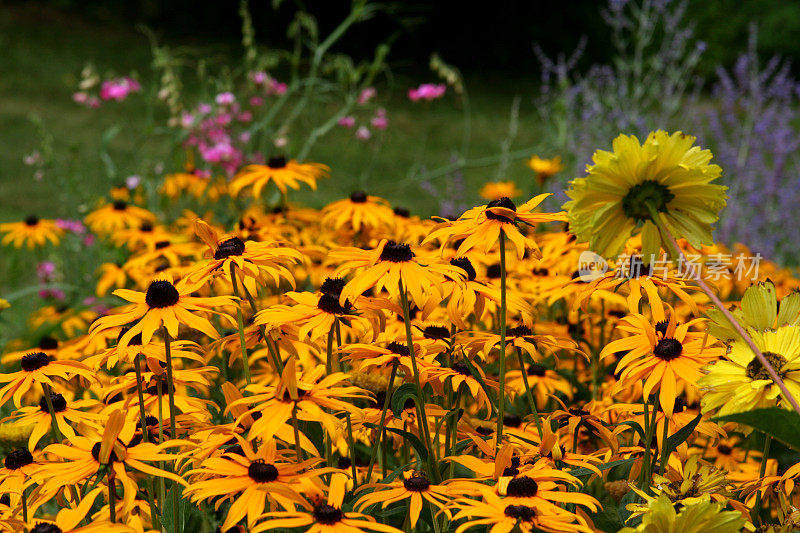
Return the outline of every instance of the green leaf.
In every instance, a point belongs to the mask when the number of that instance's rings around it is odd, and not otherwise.
[[[598,466],[598,469],[601,471],[607,470],[619,466],[633,464],[637,460],[632,458],[630,459],[626,459],[618,460],[603,464]],[[586,476],[591,474],[596,473],[589,469],[581,467],[577,469],[569,471],[569,474],[576,477]]]
[[[680,429],[674,434],[669,437],[664,445],[664,449],[662,450],[662,454],[667,457],[679,446],[687,440],[691,435],[701,420],[702,418],[702,414],[698,414],[694,419]]]
[[[187,512],[187,500],[181,496],[181,486],[173,482],[171,487],[168,492],[162,505],[162,524],[167,531],[184,531],[185,519]],[[173,495],[177,490],[177,509],[175,509]],[[177,519],[177,528],[176,524]]]
[[[786,445],[800,452],[800,415],[795,412],[776,407],[764,409],[760,409],[717,417],[713,421],[733,422],[751,427],[771,436]]]
[[[634,490],[629,490],[622,498],[618,507],[617,512],[620,520],[624,525],[632,513],[626,507],[628,504],[637,502],[639,498],[638,494]],[[641,517],[638,517],[626,525],[635,527],[639,523],[641,522]]]
[[[419,457],[420,461],[424,462],[427,461],[428,455],[428,450],[419,438],[410,432],[390,427],[384,427],[385,431],[391,432],[403,437],[405,439],[413,446]],[[378,425],[373,423],[364,423],[363,425],[369,428],[378,429]]]
[[[591,519],[597,529],[610,533],[615,533],[624,527],[619,515],[619,510],[615,501],[609,497],[605,497],[602,502],[602,508],[599,512],[591,514]]]
[[[392,394],[391,403],[391,409],[395,416],[399,418],[404,410],[404,406],[408,398],[414,399],[416,404],[416,386],[412,383],[406,383],[397,388]]]
[[[642,427],[638,422],[632,421],[625,421],[618,425],[625,425],[629,426],[635,430],[640,437],[642,442],[644,442],[646,436],[644,431]]]

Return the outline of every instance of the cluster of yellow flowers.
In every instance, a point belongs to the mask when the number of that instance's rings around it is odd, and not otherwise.
[[[710,183],[721,173],[689,135],[655,132],[644,142],[620,135],[612,152],[597,151],[585,177],[572,181],[565,212],[542,212],[545,193],[517,205],[515,183],[488,184],[481,192],[490,202],[465,211],[457,220],[421,219],[381,198],[358,191],[317,211],[287,202],[288,192],[327,176],[328,167],[278,158],[246,168],[228,184],[185,173],[166,177],[163,198],[191,197],[201,204],[249,205],[225,223],[187,211],[169,223],[118,191],[107,204],[87,215],[86,224],[111,247],[127,252],[125,261],[100,265],[96,293],[119,304],[102,317],[85,310],[43,308],[30,318],[33,325],[49,324],[49,334],[32,347],[18,344],[2,356],[0,407],[7,412],[0,438],[7,451],[0,475],[0,530],[36,532],[265,531],[276,529],[331,533],[489,530],[493,533],[548,531],[734,532],[757,526],[787,532],[796,526],[800,464],[779,463],[770,453],[770,437],[710,417],[768,407],[791,408],[800,394],[800,278],[766,260],[760,260],[756,285],[711,260],[732,252],[712,242],[710,229],[725,201],[724,187]],[[7,244],[36,246],[59,241],[62,231],[50,221],[34,218],[0,227]],[[273,184],[282,195],[281,205],[267,209],[259,199]],[[561,163],[530,161],[542,183]],[[605,267],[584,272],[585,259],[594,250]],[[681,260],[697,256],[697,273],[686,274]],[[703,273],[717,274],[710,295]],[[653,267],[662,248],[672,260]]]

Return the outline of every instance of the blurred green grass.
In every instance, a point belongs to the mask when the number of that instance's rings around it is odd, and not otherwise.
[[[144,95],[136,95],[121,103],[111,103],[93,111],[71,101],[82,67],[90,60],[101,75],[138,73],[146,91],[152,87],[151,54],[146,36],[132,27],[100,25],[47,8],[22,5],[0,7],[0,43],[5,51],[0,56],[0,123],[4,141],[0,142],[0,221],[18,220],[29,214],[51,217],[80,217],[76,196],[84,202],[101,195],[127,175],[143,173],[142,165],[163,162],[165,172],[180,170],[180,163],[171,159],[169,148],[162,142],[137,143],[145,123]],[[339,129],[318,143],[308,158],[331,165],[332,179],[323,181],[317,193],[306,192],[292,197],[317,207],[361,187],[421,214],[436,214],[437,203],[408,178],[409,169],[422,166],[430,170],[448,164],[462,143],[464,124],[461,103],[452,95],[431,104],[413,104],[406,99],[407,87],[436,79],[432,72],[425,78],[402,75],[386,77],[377,87],[384,98],[390,127],[367,144],[355,141],[351,130]],[[513,97],[520,95],[519,130],[511,149],[532,145],[539,136],[532,96],[535,85],[532,73],[529,79],[487,78],[468,80],[472,122],[469,158],[498,154],[507,132]],[[514,161],[500,177],[496,166],[468,169],[463,173],[471,201],[477,202],[476,190],[483,181],[500,178],[517,180],[524,190],[531,190],[533,175],[520,161]],[[25,155],[41,149],[45,138],[52,144],[52,166],[38,182],[33,177],[35,169],[23,162]],[[100,136],[117,124],[120,128],[107,150],[117,168],[117,177],[110,179],[100,158]],[[218,62],[239,52],[229,44],[204,43],[195,56],[207,51]],[[305,125],[313,124],[336,111],[333,107],[315,106],[303,115]],[[189,94],[199,89],[187,85]]]

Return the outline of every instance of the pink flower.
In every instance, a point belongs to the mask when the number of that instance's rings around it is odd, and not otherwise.
[[[181,116],[181,125],[184,129],[188,129],[194,126],[195,118],[191,113],[184,112]]]
[[[101,99],[107,101],[111,100],[122,101],[126,99],[129,94],[141,91],[141,85],[135,80],[129,77],[107,80],[102,83],[99,95]]]
[[[45,261],[38,264],[36,268],[37,277],[42,281],[45,282],[50,279],[55,272],[56,271],[56,267],[54,263],[50,261]]]
[[[257,85],[262,85],[266,83],[269,78],[268,77],[267,73],[262,71],[256,72],[250,72],[250,79]]]
[[[379,130],[385,130],[388,126],[388,120],[385,113],[385,110],[381,108],[382,109],[378,109],[375,115],[370,122],[373,127]]]
[[[57,219],[55,222],[56,226],[64,230],[81,235],[86,233],[86,227],[79,220],[63,219]]]
[[[136,188],[141,182],[141,177],[137,175],[133,175],[126,177],[125,181],[126,187],[130,190],[132,190]]]
[[[95,109],[99,108],[101,105],[101,101],[96,97],[91,97],[88,102],[88,107]]]
[[[446,84],[423,84],[416,88],[409,89],[408,94],[409,99],[413,101],[424,100],[429,101],[440,98],[446,93]]]
[[[95,239],[94,235],[91,234],[87,234],[83,239],[83,245],[87,247],[94,245]]]
[[[239,141],[242,143],[248,143],[251,137],[251,133],[249,132],[243,132],[239,134]]]
[[[264,99],[258,96],[254,96],[249,99],[249,101],[250,105],[254,107],[259,107],[263,105],[264,103]]]
[[[357,103],[363,105],[370,101],[376,94],[376,90],[372,86],[367,88],[363,89],[358,98]]]
[[[225,92],[217,95],[215,100],[218,105],[229,105],[235,103],[235,96],[230,92]]]
[[[77,92],[72,95],[72,97],[73,101],[80,104],[86,104],[88,100],[89,97],[87,93],[83,92]]]
[[[210,104],[206,103],[202,103],[198,105],[198,112],[201,114],[207,114],[211,112],[212,108]]]
[[[348,128],[352,128],[355,124],[355,117],[351,116],[345,116],[340,118],[337,122],[340,126]]]
[[[241,122],[250,122],[252,119],[252,113],[248,111],[246,111],[239,114],[238,113],[237,119]]]
[[[274,79],[270,79],[267,88],[267,95],[282,95],[287,91],[288,87],[287,83],[279,82]]]
[[[38,292],[40,298],[45,299],[51,298],[57,300],[63,300],[65,296],[64,292],[59,289],[43,289]]]
[[[355,137],[359,140],[366,141],[370,139],[372,135],[369,129],[365,126],[361,126],[356,130]]]

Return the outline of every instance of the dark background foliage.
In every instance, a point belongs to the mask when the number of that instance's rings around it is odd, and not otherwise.
[[[599,3],[592,0],[571,0],[567,2],[501,0],[492,2],[466,2],[454,0],[406,0],[402,2],[390,2],[391,10],[380,15],[372,22],[355,28],[341,43],[341,51],[357,57],[370,54],[373,45],[389,36],[393,37],[392,61],[395,68],[425,68],[431,51],[437,51],[445,60],[471,75],[494,75],[512,72],[530,74],[538,69],[531,46],[537,42],[548,55],[572,50],[584,35],[590,44],[582,56],[583,66],[606,61],[611,52],[604,25],[598,14]],[[710,45],[699,70],[709,76],[718,65],[731,66],[746,43],[749,25],[755,21],[760,29],[759,51],[765,56],[779,54],[792,60],[800,70],[800,2],[793,0],[690,0],[688,18],[696,23],[696,35]],[[237,42],[241,34],[236,0],[51,0],[37,3],[44,9],[55,9],[81,15],[96,23],[133,26],[144,23],[166,38],[190,44]],[[285,42],[285,29],[298,4],[317,17],[322,31],[334,27],[346,13],[349,5],[347,0],[282,1],[275,10],[270,0],[251,0],[250,5],[258,38],[261,42],[277,44]]]

